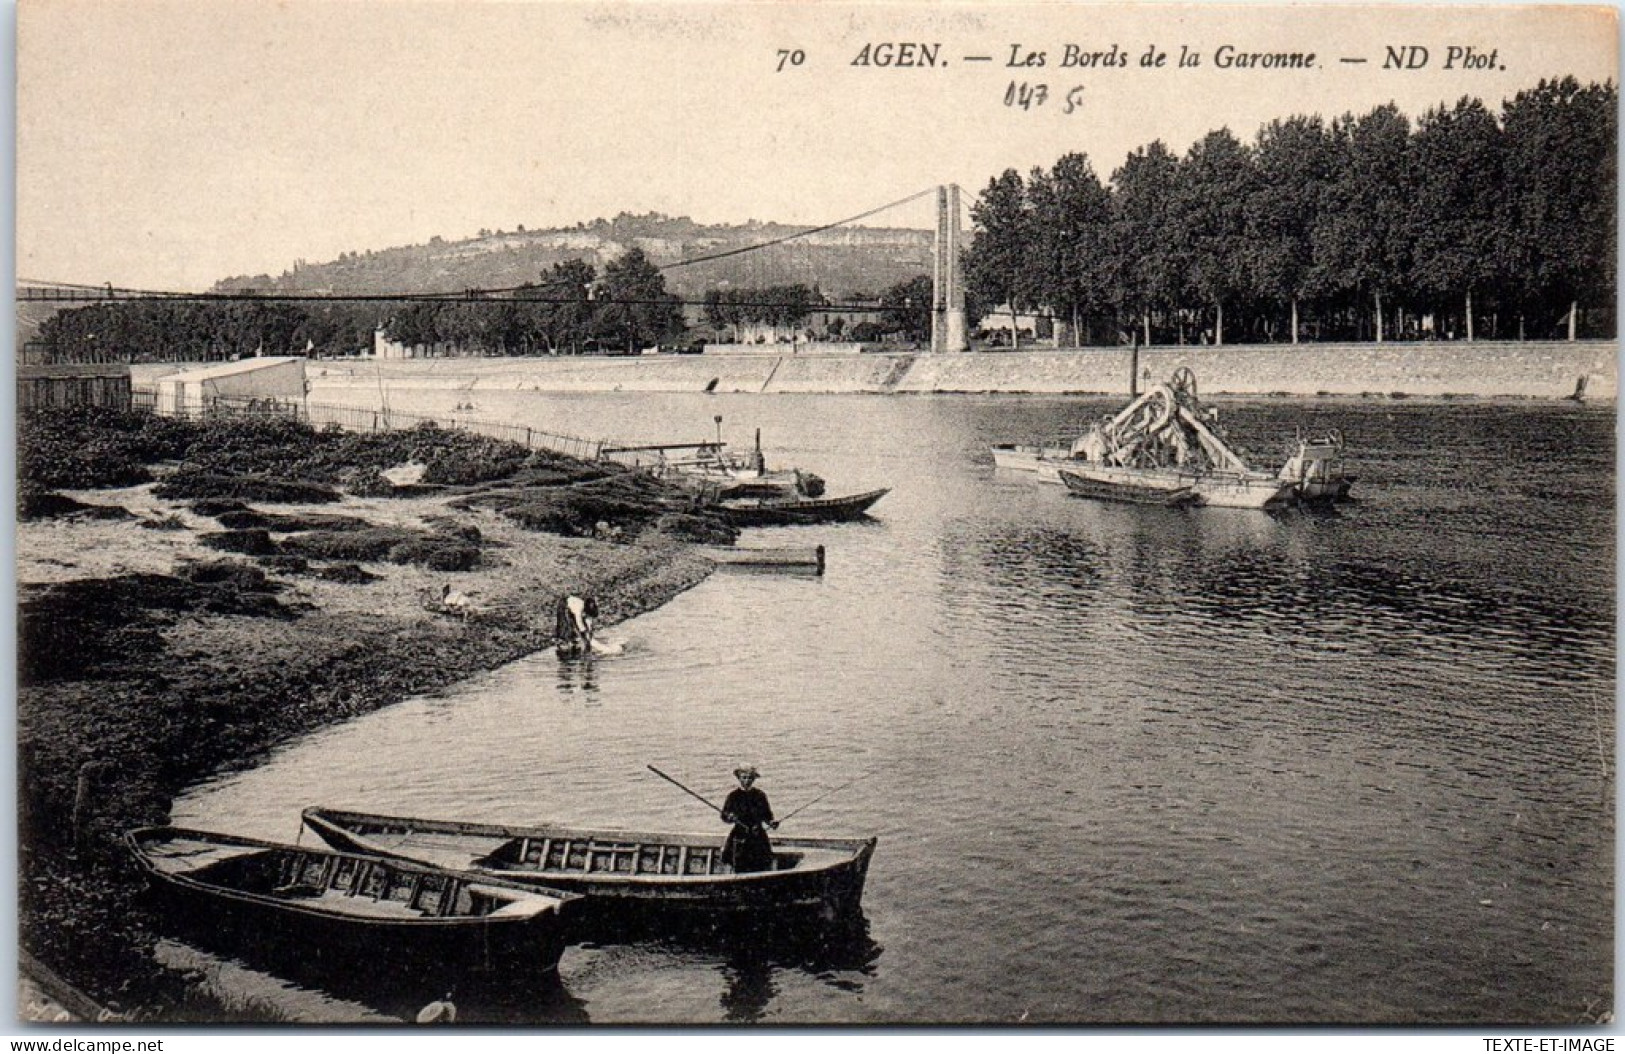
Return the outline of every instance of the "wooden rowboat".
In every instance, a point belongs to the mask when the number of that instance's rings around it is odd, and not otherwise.
[[[416,861],[518,883],[531,883],[588,895],[584,911],[606,908],[714,912],[811,910],[826,920],[857,912],[876,839],[774,838],[774,870],[739,874],[720,861],[724,835],[653,833],[575,829],[555,826],[518,826],[380,816],[313,807],[303,812],[305,824],[336,849]]]
[[[1030,444],[1012,443],[995,444],[990,448],[996,469],[1034,474],[1038,482],[1060,484],[1058,470],[1078,460],[1072,453],[1070,442],[1057,440]]]
[[[507,976],[546,974],[556,970],[565,942],[565,916],[581,902],[579,895],[500,881],[397,860],[271,843],[221,834],[170,827],[152,827],[128,832],[125,842],[156,891],[172,899],[185,919],[205,916],[212,931],[253,941],[298,942],[313,967],[365,963],[370,972],[381,968],[419,979],[427,972],[456,978],[468,973]]]
[[[848,521],[858,518],[890,491],[888,487],[858,494],[835,498],[794,500],[790,499],[738,499],[719,502],[716,507],[731,524],[742,527],[793,525]]]
[[[1181,506],[1200,504],[1200,498],[1188,481],[1172,474],[1167,480],[1157,479],[1147,482],[1143,476],[1133,474],[1135,470],[1125,470],[1087,475],[1067,469],[1060,469],[1057,475],[1072,494],[1097,499],[1142,504]]]

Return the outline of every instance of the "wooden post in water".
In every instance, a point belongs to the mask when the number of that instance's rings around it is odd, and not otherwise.
[[[1136,332],[1132,340],[1130,363],[1130,390],[1129,395],[1131,400],[1138,397],[1138,364],[1140,344],[1140,335]]]

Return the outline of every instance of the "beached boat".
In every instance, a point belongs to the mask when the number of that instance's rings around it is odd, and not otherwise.
[[[415,861],[515,882],[533,883],[588,895],[583,911],[640,909],[714,912],[810,910],[828,919],[858,910],[875,839],[773,838],[774,870],[737,874],[720,860],[725,835],[654,833],[578,829],[546,825],[518,826],[392,817],[312,807],[303,813],[306,825],[335,849]]]
[[[812,524],[854,520],[866,514],[868,509],[888,493],[890,488],[881,488],[858,494],[835,498],[810,499],[739,498],[718,502],[715,507],[734,526],[748,527]]]
[[[747,453],[732,452],[721,442],[678,443],[605,446],[600,453],[605,459],[644,470],[657,477],[687,487],[707,500],[756,499],[808,500],[823,497],[826,482],[816,474],[795,468],[771,469],[767,467],[758,429],[753,450]]]
[[[1351,487],[1358,477],[1347,473],[1344,457],[1344,440],[1340,433],[1334,431],[1308,438],[1299,438],[1291,455],[1280,470],[1279,478],[1293,482],[1297,500],[1306,503],[1326,503],[1349,500]]]
[[[1161,504],[1180,504],[1259,509],[1285,504],[1294,498],[1298,482],[1253,469],[1227,441],[1219,427],[1216,412],[1202,406],[1197,397],[1195,377],[1188,368],[1180,368],[1168,382],[1154,386],[1070,444],[1006,445],[1005,467],[1027,469],[1045,478],[1051,473],[1074,494],[1094,499]]]
[[[826,485],[822,477],[799,469],[768,469],[757,430],[754,449],[744,456],[728,450],[721,442],[605,446],[600,453],[606,459],[641,470],[689,489],[697,505],[718,511],[735,526],[767,526],[826,523],[857,519],[889,491],[885,488],[836,498],[825,497]]]
[[[399,860],[278,844],[223,834],[156,826],[128,832],[125,842],[156,891],[173,899],[189,919],[206,917],[213,931],[260,941],[300,941],[311,960],[349,961],[378,971],[399,970],[405,976],[421,977],[426,971],[453,977],[468,973],[512,975],[543,974],[556,970],[565,942],[567,917],[583,900],[577,894],[506,882],[492,876],[458,875],[440,868]]]

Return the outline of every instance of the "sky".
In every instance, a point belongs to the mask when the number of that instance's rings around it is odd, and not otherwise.
[[[1614,7],[998,3],[845,3],[810,0],[725,4],[447,0],[22,0],[17,9],[16,266],[19,278],[153,289],[204,289],[228,275],[274,273],[348,252],[472,236],[480,230],[570,226],[623,212],[686,215],[707,223],[831,223],[939,184],[960,183],[967,202],[1005,168],[1047,167],[1065,152],[1085,152],[1104,179],[1134,150],[1158,138],[1180,154],[1205,132],[1225,126],[1248,142],[1267,121],[1297,114],[1341,115],[1392,102],[1412,117],[1470,94],[1493,106],[1548,77],[1618,81],[1619,29]],[[1307,69],[1220,68],[1220,50],[1316,57]],[[866,221],[878,225],[931,227],[930,197]],[[904,42],[933,65],[877,64]],[[1069,48],[1100,57],[1091,66],[1063,65]],[[1141,64],[1148,51],[1166,54],[1163,66]],[[1200,65],[1178,66],[1183,47]]]

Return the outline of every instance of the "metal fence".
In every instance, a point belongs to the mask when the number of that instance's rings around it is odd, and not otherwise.
[[[547,450],[585,460],[598,460],[607,441],[554,433],[521,425],[477,420],[454,415],[439,417],[397,411],[307,403],[290,400],[218,397],[210,401],[207,414],[226,416],[268,416],[291,417],[317,427],[333,426],[347,431],[364,432],[397,431],[423,427],[436,427],[460,431],[518,444],[529,450]]]

